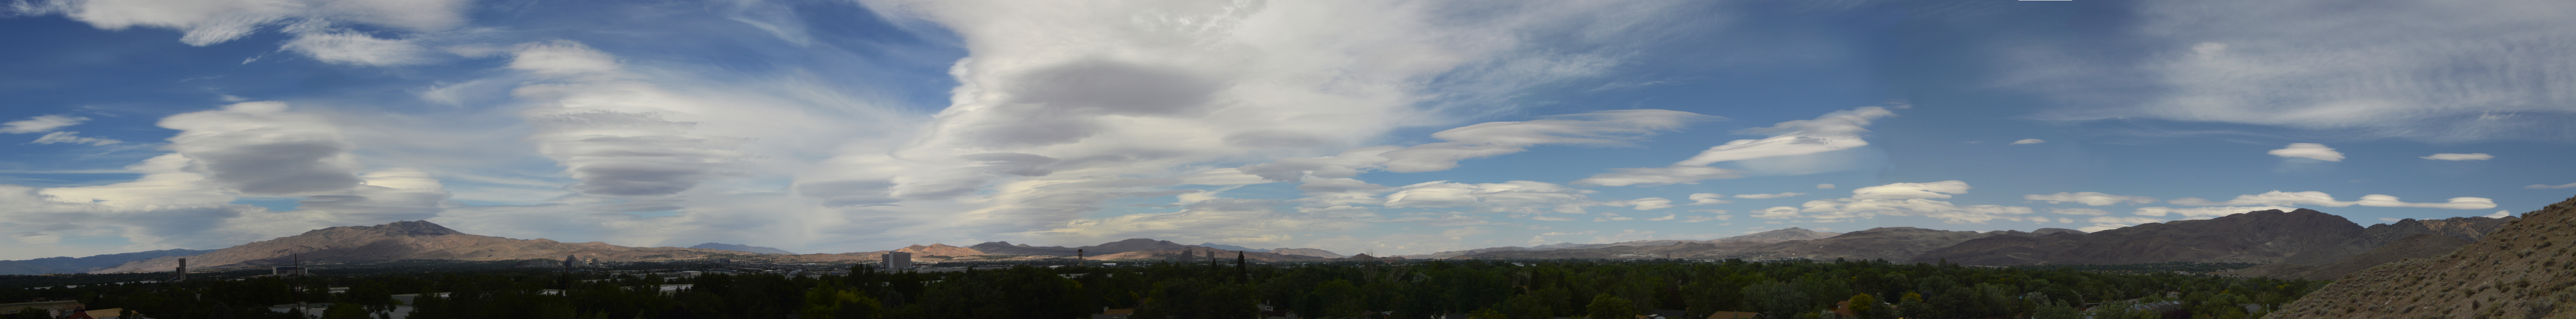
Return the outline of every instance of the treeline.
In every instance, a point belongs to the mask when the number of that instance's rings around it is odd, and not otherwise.
[[[1992,268],[1878,262],[1762,262],[1592,261],[1502,262],[1469,260],[1404,263],[1334,263],[1259,265],[1161,263],[1118,267],[1016,267],[935,273],[879,272],[861,264],[848,275],[715,274],[685,278],[515,270],[456,273],[323,276],[86,287],[0,293],[13,302],[31,297],[75,298],[96,308],[130,308],[159,319],[230,318],[290,318],[267,312],[265,306],[303,301],[335,303],[325,318],[361,318],[394,305],[393,294],[446,292],[446,298],[420,297],[410,318],[654,318],[659,319],[786,318],[1085,318],[1106,308],[1133,309],[1137,318],[1259,318],[1264,307],[1309,318],[1425,318],[1452,313],[1481,318],[1623,318],[1658,309],[1686,310],[1693,319],[1719,311],[1759,312],[1766,318],[1829,318],[1836,302],[1850,301],[1861,318],[2154,318],[2176,313],[2199,318],[2252,318],[2321,286],[2325,282],[2163,274],[2124,274],[2056,269]],[[658,286],[685,283],[692,288],[666,293]],[[348,287],[346,293],[317,293],[316,287]]]

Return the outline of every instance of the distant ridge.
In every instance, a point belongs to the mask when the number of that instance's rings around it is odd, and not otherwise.
[[[753,253],[768,254],[783,254],[794,255],[794,253],[775,248],[733,244],[727,244],[710,242],[689,247],[690,248],[727,250]]]
[[[467,234],[425,221],[404,221],[372,226],[343,226],[312,230],[302,234],[230,247],[188,257],[192,268],[206,269],[286,264],[297,255],[307,262],[382,261],[413,259],[471,260],[563,259],[568,256],[606,261],[676,260],[738,255],[742,252],[723,250],[667,247],[645,248],[617,246],[599,242],[566,243],[543,239],[525,240]],[[175,267],[179,257],[172,256],[133,261],[92,273],[149,272],[169,271]]]
[[[83,273],[110,268],[128,262],[139,260],[170,256],[189,256],[215,251],[209,250],[170,249],[162,250],[128,253],[98,255],[86,257],[54,257],[26,260],[0,261],[0,275],[30,275],[60,273]]]
[[[1196,246],[1219,249],[1222,250],[1241,251],[1254,252],[1269,252],[1271,249],[1256,249],[1240,246],[1208,243],[1196,244]]]
[[[2035,236],[1996,236],[1980,238],[1930,252],[1909,260],[1915,262],[1944,261],[1969,265],[2005,266],[2047,264],[2125,264],[2171,262],[2217,262],[2262,263],[2289,262],[2310,265],[2330,263],[2375,247],[2366,241],[2364,228],[2342,217],[2308,209],[2290,211],[2270,210],[2234,214],[2205,220],[2184,220],[2161,223],[2150,223],[2086,234],[2062,232]]]

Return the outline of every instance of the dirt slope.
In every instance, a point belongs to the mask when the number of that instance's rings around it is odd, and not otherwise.
[[[2293,263],[2282,263],[2268,264],[2229,272],[2232,275],[2288,279],[2335,280],[2349,274],[2382,264],[2415,258],[2425,258],[2443,256],[2472,242],[2438,234],[2418,233],[2345,259],[2323,265],[2304,265]]]
[[[2576,197],[2529,213],[2474,242],[2442,257],[2403,260],[2355,272],[2290,304],[2268,318],[2576,318],[2576,273]]]

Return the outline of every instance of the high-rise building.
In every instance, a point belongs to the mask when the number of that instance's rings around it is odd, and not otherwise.
[[[178,258],[178,265],[175,271],[175,277],[172,281],[186,281],[188,272],[187,269],[187,258]]]
[[[911,257],[913,256],[908,252],[889,252],[881,256],[881,261],[885,267],[890,269],[899,268],[908,268],[913,267]]]
[[[577,260],[574,255],[567,255],[566,259],[563,262],[562,268],[573,268],[577,266],[576,264]]]

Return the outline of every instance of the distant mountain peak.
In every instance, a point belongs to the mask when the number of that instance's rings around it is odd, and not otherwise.
[[[348,226],[347,229],[377,232],[396,235],[425,236],[435,236],[465,234],[462,232],[447,228],[440,225],[422,220],[414,221],[400,221],[374,226]]]

